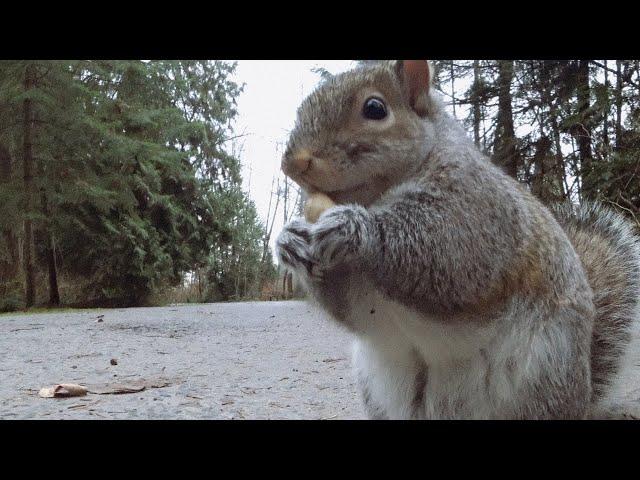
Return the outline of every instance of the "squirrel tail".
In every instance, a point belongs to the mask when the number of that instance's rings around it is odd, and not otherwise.
[[[554,208],[554,214],[564,229],[582,261],[594,294],[596,313],[591,350],[591,366],[593,401],[601,400],[609,390],[613,381],[621,366],[621,361],[630,341],[633,324],[640,319],[640,239],[634,230],[634,226],[623,217],[612,210],[594,202],[578,206],[566,204]]]

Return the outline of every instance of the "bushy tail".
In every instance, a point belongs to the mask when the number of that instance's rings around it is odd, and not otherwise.
[[[592,343],[591,360],[592,381],[594,401],[600,400],[607,392],[620,368],[621,360],[630,341],[632,324],[640,318],[640,240],[634,226],[619,214],[597,203],[590,203],[579,206],[569,205],[558,206],[554,210],[555,216],[564,229],[581,259],[593,291],[596,314]]]

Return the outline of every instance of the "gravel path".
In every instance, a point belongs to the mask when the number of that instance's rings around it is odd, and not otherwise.
[[[0,315],[0,419],[6,419],[290,419],[359,419],[364,417],[350,368],[350,336],[302,302],[268,302],[184,305],[167,307],[77,311],[28,315]],[[58,383],[77,383],[89,387],[89,395],[73,398],[39,398],[38,389]],[[115,390],[139,390],[144,386],[144,390],[123,394],[106,394]]]
[[[57,313],[0,315],[0,419],[360,419],[364,416],[350,367],[350,336],[302,301],[183,305],[158,308],[70,311]],[[636,331],[623,374],[616,386],[616,398],[628,407],[615,407],[640,417],[640,332]],[[64,398],[40,398],[37,391],[57,383],[75,383],[87,386],[90,393],[84,397]],[[112,394],[124,390],[130,393]]]

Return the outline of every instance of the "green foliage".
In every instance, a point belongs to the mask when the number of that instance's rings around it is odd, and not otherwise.
[[[438,75],[436,83],[471,133],[479,133],[481,146],[516,178],[528,186],[543,201],[549,203],[566,199],[578,202],[588,199],[596,199],[619,207],[620,211],[640,224],[640,121],[640,60],[569,60],[461,61],[437,60],[436,64]],[[502,88],[500,73],[506,62],[513,71],[513,77],[508,79],[507,88]]]
[[[247,199],[241,191],[240,162],[225,151],[225,143],[232,133],[230,124],[236,114],[235,100],[242,90],[230,78],[236,66],[224,61],[8,61],[0,63],[0,144],[12,154],[12,174],[7,178],[0,178],[0,229],[10,230],[14,235],[22,235],[21,222],[28,217],[35,221],[37,269],[44,274],[47,270],[46,257],[52,237],[56,242],[58,271],[66,278],[76,278],[84,286],[80,297],[89,305],[132,305],[145,303],[152,294],[168,286],[180,284],[188,273],[211,263],[230,238],[238,238],[240,248],[252,247],[260,228],[254,210],[248,215]],[[32,139],[35,165],[32,210],[25,209],[28,192],[23,189],[20,171],[24,135],[23,104],[29,98],[33,107]],[[27,68],[36,73],[33,88],[26,88],[24,81]],[[225,279],[241,273],[225,266]],[[232,191],[237,199],[231,205],[224,195]],[[260,267],[244,265],[243,275]],[[0,246],[0,259],[10,257]],[[252,252],[243,262],[256,261]],[[237,235],[239,227],[247,238]]]
[[[212,252],[206,273],[208,286],[204,299],[211,301],[226,299],[254,298],[258,296],[261,282],[273,278],[275,271],[271,262],[265,267],[262,263],[262,250],[263,230],[258,219],[256,210],[253,202],[249,201],[239,188],[222,190],[216,194],[217,218],[224,219],[225,228],[220,231],[220,238]]]
[[[15,281],[11,281],[9,282],[3,282],[0,286],[0,313],[7,312],[14,312],[24,307],[22,288],[19,283]]]

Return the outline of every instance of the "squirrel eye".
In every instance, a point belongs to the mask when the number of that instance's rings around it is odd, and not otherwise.
[[[364,104],[362,113],[364,117],[373,120],[380,120],[384,119],[387,115],[387,110],[385,105],[383,101],[376,97],[371,97],[366,100]]]

